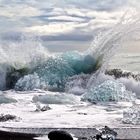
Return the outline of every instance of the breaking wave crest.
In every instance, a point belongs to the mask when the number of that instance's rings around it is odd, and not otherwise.
[[[96,94],[100,94],[100,91],[96,90],[99,86],[104,94],[110,92],[109,98],[106,100],[119,100],[114,97],[118,96],[117,93],[121,94],[120,98],[127,96],[126,93],[131,94],[127,91],[135,92],[138,96],[139,92],[139,81],[132,80],[131,78],[121,78],[114,82],[115,78],[104,74],[108,66],[109,61],[110,61],[119,48],[123,47],[124,42],[137,39],[137,36],[140,32],[140,21],[137,17],[139,16],[125,16],[117,25],[113,27],[108,31],[104,32],[100,35],[93,41],[92,46],[88,50],[83,53],[77,52],[77,51],[61,53],[53,54],[49,53],[39,42],[38,40],[28,37],[23,37],[22,41],[14,43],[8,42],[1,42],[0,53],[0,58],[1,62],[0,71],[1,80],[0,89],[9,89],[13,88],[16,90],[26,90],[43,89],[45,90],[66,92],[78,95],[81,95],[87,93],[87,97],[88,95]],[[118,84],[118,81],[123,84],[121,87],[126,90],[123,92],[119,90],[121,90]],[[109,85],[112,85],[112,89],[104,88]],[[111,95],[115,93],[117,95]],[[111,80],[110,82],[107,80]]]

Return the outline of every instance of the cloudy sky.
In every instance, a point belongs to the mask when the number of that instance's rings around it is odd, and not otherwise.
[[[19,40],[21,34],[27,35],[38,36],[43,44],[51,51],[79,50],[86,50],[90,45],[93,39],[98,33],[108,29],[113,25],[117,23],[127,10],[128,11],[133,8],[140,9],[140,0],[0,0],[0,36],[2,40],[15,41]]]

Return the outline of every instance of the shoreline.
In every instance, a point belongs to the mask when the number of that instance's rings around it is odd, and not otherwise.
[[[72,134],[77,138],[80,140],[85,140],[89,138],[91,136],[95,136],[99,131],[95,128],[19,128],[5,127],[1,127],[0,130],[0,139],[3,140],[9,140],[10,137],[10,140],[32,140],[36,137],[40,137],[48,134],[50,131],[55,130],[62,130],[67,131],[67,132]],[[132,128],[126,127],[124,127],[119,128],[113,128],[118,134],[116,140],[139,140],[140,138],[140,127],[130,127]]]

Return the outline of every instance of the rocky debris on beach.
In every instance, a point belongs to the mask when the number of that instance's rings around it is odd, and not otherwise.
[[[15,115],[5,114],[7,115],[1,114],[0,115],[0,122],[4,122],[14,120],[18,120],[18,119]]]
[[[106,70],[105,74],[112,76],[114,76],[116,79],[124,77],[125,78],[132,78],[136,80],[136,81],[140,81],[140,74],[135,74],[131,72],[125,71],[120,70],[122,69],[109,69],[111,70]]]
[[[38,96],[34,96],[33,99],[33,103],[34,103],[36,107],[35,112],[42,112],[47,111],[53,109],[47,104],[48,105],[44,105],[42,106],[38,100]]]
[[[117,132],[116,132],[112,129],[107,126],[106,126],[100,130],[99,133],[98,133],[94,136],[92,137],[91,135],[90,139],[93,140],[115,140],[117,135]]]
[[[36,104],[36,110],[34,111],[38,112],[42,112],[46,111],[51,110],[51,106],[50,108],[49,105],[45,105],[41,107],[40,104]]]
[[[58,130],[54,130],[56,131],[51,131],[48,135],[49,140],[73,140],[73,137],[70,135],[72,134],[70,134],[66,131]]]
[[[83,137],[79,137],[75,139],[82,140],[115,140],[117,136],[117,132],[107,126],[105,126],[105,127],[99,130],[98,131],[98,132],[93,135],[88,136],[88,137],[84,135]],[[69,133],[66,131],[58,130],[54,130],[52,131],[48,134],[48,136],[49,140],[60,140],[58,139],[63,140],[72,140],[76,138],[74,137]]]

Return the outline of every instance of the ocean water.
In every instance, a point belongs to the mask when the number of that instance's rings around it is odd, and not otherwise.
[[[58,53],[51,53],[41,44],[39,40],[28,35],[23,35],[20,42],[6,42],[2,40],[0,42],[0,87],[1,91],[0,96],[0,107],[1,113],[6,114],[16,115],[18,119],[5,122],[0,122],[0,126],[17,127],[89,127],[109,125],[115,127],[139,125],[139,123],[132,123],[132,121],[126,121],[129,123],[124,123],[123,117],[127,117],[127,112],[123,113],[123,112],[134,104],[139,104],[140,92],[140,82],[131,77],[124,77],[116,79],[113,76],[105,75],[105,71],[109,69],[118,68],[122,69],[122,71],[129,71],[137,75],[140,71],[139,63],[140,57],[139,48],[139,40],[138,35],[140,32],[140,21],[137,16],[125,17],[116,25],[107,31],[100,33],[94,40],[88,50],[82,52],[74,51]],[[48,106],[51,108],[46,111],[40,111],[44,106]]]

